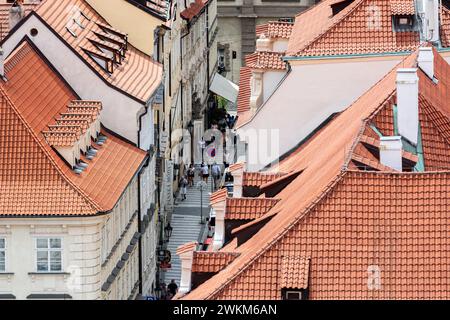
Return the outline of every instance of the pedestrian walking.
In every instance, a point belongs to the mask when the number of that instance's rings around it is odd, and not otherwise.
[[[169,293],[171,296],[172,299],[174,295],[175,296],[178,291],[178,287],[174,279],[172,279],[170,284],[168,285],[168,289]]]
[[[219,165],[215,162],[214,162],[211,168],[211,173],[213,178],[214,184],[214,190],[215,190],[219,187],[218,185],[220,181],[221,177],[221,169]]]
[[[187,171],[188,180],[188,184],[191,188],[194,184],[195,170],[195,169],[193,165],[191,163]]]
[[[201,168],[201,175],[204,182],[207,182],[209,177],[209,170],[208,165],[207,165],[204,163],[202,163]]]
[[[188,181],[185,176],[182,176],[182,178],[180,180],[181,201],[186,200],[187,187]]]

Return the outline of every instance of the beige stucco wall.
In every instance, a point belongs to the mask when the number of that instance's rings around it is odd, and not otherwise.
[[[122,31],[128,34],[130,43],[137,48],[149,55],[153,55],[154,32],[155,28],[163,22],[159,19],[147,13],[123,0],[87,0],[87,2],[97,10],[113,27]]]

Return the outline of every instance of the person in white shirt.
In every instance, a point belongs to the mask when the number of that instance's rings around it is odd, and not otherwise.
[[[214,183],[214,188],[215,190],[219,187],[218,186],[221,176],[221,169],[219,165],[215,162],[214,163],[211,168],[211,171]]]
[[[207,165],[204,163],[203,162],[201,168],[201,172],[203,180],[203,181],[207,182],[208,181],[209,173],[209,169],[208,165]]]

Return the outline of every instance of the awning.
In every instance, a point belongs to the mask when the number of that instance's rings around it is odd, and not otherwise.
[[[215,73],[215,74],[210,87],[210,91],[211,91],[231,102],[235,104],[237,99],[239,88],[239,86],[224,77],[217,73]]]

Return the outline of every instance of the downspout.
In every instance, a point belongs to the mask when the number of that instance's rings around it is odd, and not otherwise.
[[[142,234],[140,238],[139,236],[138,256],[139,266],[138,264],[139,282],[139,294],[142,295],[143,293],[143,276],[142,274],[143,270],[142,266],[143,262],[142,245]],[[142,231],[141,210],[141,171],[138,175],[138,229],[140,233]],[[144,165],[147,166],[148,164]]]

